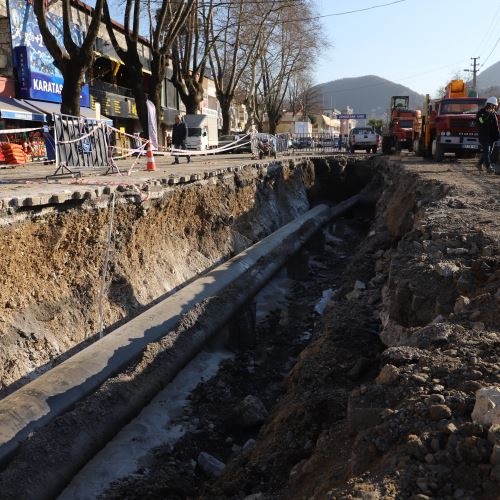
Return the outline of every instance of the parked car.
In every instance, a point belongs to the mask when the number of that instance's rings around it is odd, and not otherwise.
[[[225,151],[221,151],[221,154],[228,153],[242,153],[251,152],[250,136],[243,134],[232,134],[228,135],[224,135],[219,137],[219,147],[223,147],[233,145]]]
[[[351,153],[355,153],[355,150],[364,149],[368,154],[371,150],[374,154],[377,152],[379,143],[379,136],[375,132],[372,127],[356,127],[351,130],[349,134],[348,146]]]
[[[235,135],[221,135],[223,136],[219,136],[219,148],[222,148],[231,144],[235,142]],[[234,152],[232,151],[234,150],[230,149],[226,152]],[[224,153],[224,150],[223,152],[220,153]]]

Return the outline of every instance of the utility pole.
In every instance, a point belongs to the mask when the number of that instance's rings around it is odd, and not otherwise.
[[[472,70],[470,69],[465,69],[464,71],[468,72],[472,72],[473,76],[473,79],[472,88],[475,92],[477,90],[476,86],[477,82],[477,74],[479,67],[478,63],[477,65],[477,60],[481,57],[471,57],[472,62],[473,60],[472,66]]]

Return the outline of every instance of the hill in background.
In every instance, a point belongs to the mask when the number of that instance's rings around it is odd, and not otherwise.
[[[374,75],[368,75],[360,77],[341,79],[317,85],[311,90],[315,102],[324,110],[335,108],[341,110],[349,106],[357,113],[366,113],[368,118],[382,118],[389,108],[391,95],[410,95],[410,107],[422,109],[425,97],[407,87]]]
[[[499,61],[478,74],[477,79],[477,85],[479,89],[486,89],[492,87],[500,87],[500,61]]]
[[[486,96],[493,95],[500,97],[500,61],[499,61],[478,74],[477,79],[477,87],[480,95]]]

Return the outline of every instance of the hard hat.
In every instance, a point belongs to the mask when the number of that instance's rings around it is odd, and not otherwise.
[[[495,106],[498,106],[498,101],[497,97],[492,96],[487,99],[486,104],[491,104]]]

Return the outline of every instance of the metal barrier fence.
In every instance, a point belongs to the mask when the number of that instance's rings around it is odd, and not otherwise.
[[[296,152],[314,152],[318,153],[327,152],[336,152],[345,151],[347,140],[347,138],[338,135],[327,133],[317,133],[315,134],[293,134],[290,139],[291,142],[289,148]]]
[[[110,163],[109,158],[110,154],[107,122],[103,120],[99,120],[58,114],[53,114],[54,128],[54,134],[56,154],[56,162],[59,168],[54,175],[63,172],[57,172],[61,170],[66,173],[73,173],[73,170],[92,168],[110,167]]]
[[[346,151],[347,137],[343,137],[338,135],[325,133],[309,134],[279,134],[275,136],[270,134],[262,133],[254,133],[251,138],[252,152],[255,156],[266,156],[261,154],[262,150],[260,146],[263,142],[271,142],[277,154],[314,153],[337,152]]]

